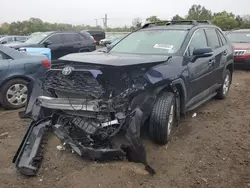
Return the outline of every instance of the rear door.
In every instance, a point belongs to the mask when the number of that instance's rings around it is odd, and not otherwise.
[[[79,34],[75,33],[66,33],[62,35],[63,42],[64,44],[63,48],[64,54],[65,55],[72,53],[76,53],[80,51],[81,51],[81,50],[84,46],[84,42],[81,38]]]
[[[213,76],[211,82],[211,84],[215,85],[220,83],[222,78],[221,79],[223,69],[220,68],[222,68],[221,63],[224,64],[226,63],[227,50],[225,45],[222,44],[218,35],[217,30],[216,28],[206,28],[205,31],[207,36],[208,42],[209,47],[210,47],[213,49],[214,53],[214,64],[212,65],[213,71]],[[217,89],[216,87],[215,89]]]
[[[187,64],[189,72],[189,81],[188,94],[188,98],[189,102],[187,108],[191,106],[200,101],[209,95],[208,91],[211,86],[211,82],[213,69],[213,56],[209,57],[205,57],[199,58],[192,62],[191,61]],[[208,48],[208,43],[204,29],[199,29],[194,32],[189,44],[185,55],[191,60],[194,49],[204,48]]]
[[[220,30],[216,29],[216,31],[220,41],[220,48],[218,50],[222,53],[220,61],[220,64],[219,62],[216,68],[215,66],[215,71],[216,79],[217,83],[218,83],[222,84],[223,80],[223,73],[225,65],[229,60],[233,61],[233,55],[232,46],[229,44],[224,35]]]

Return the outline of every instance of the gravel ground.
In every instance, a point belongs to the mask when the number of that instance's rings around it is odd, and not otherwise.
[[[60,143],[55,136],[50,135],[48,144],[46,148],[44,161],[37,177],[28,178],[19,174],[11,163],[12,158],[27,128],[28,122],[19,119],[16,111],[0,111],[0,134],[8,131],[8,135],[4,135],[0,137],[0,188],[7,188],[13,187],[24,188],[30,188],[37,187],[46,188],[50,187],[59,188],[63,187],[78,188],[94,188],[98,187],[111,188],[123,187],[127,188],[140,187],[162,188],[160,187],[186,188],[190,187],[195,188],[201,188],[205,187],[212,188],[250,188],[250,91],[250,72],[235,72],[232,88],[227,99],[222,101],[218,100],[212,100],[193,112],[189,113],[186,118],[182,118],[180,126],[176,129],[168,146],[156,146],[146,139],[143,141],[147,147],[149,163],[156,169],[157,173],[153,178],[145,172],[142,165],[133,163],[125,162],[98,163],[81,159],[77,156],[67,151],[58,153],[56,146]],[[197,117],[191,117],[194,112],[197,113]]]

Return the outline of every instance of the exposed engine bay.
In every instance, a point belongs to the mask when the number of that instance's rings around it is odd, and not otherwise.
[[[140,132],[146,121],[149,117],[153,106],[158,94],[163,88],[168,87],[175,92],[175,88],[167,83],[155,82],[162,79],[160,73],[151,69],[152,65],[148,64],[143,66],[125,67],[121,67],[90,65],[86,65],[74,63],[65,65],[64,63],[52,68],[46,74],[45,80],[40,83],[30,83],[29,88],[29,102],[24,113],[20,117],[29,117],[33,120],[13,160],[18,170],[25,175],[36,175],[42,160],[42,151],[43,141],[48,131],[52,132],[62,141],[63,145],[70,147],[74,152],[83,157],[93,160],[101,161],[116,160],[122,160],[126,159],[130,161],[143,163],[147,171],[153,175],[156,171],[147,163],[146,153],[145,149],[140,139]],[[115,142],[115,137],[120,134],[125,135],[126,142],[119,144]]]

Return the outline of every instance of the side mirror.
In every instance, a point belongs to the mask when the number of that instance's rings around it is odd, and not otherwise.
[[[206,48],[202,48],[194,49],[193,54],[192,61],[193,63],[196,59],[205,57],[209,57],[213,55],[213,51],[212,48],[208,47]]]
[[[52,42],[50,41],[46,41],[42,43],[44,44],[43,45],[46,47],[52,44]]]

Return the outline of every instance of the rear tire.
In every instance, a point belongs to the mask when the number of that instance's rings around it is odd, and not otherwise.
[[[169,140],[170,134],[173,126],[175,122],[175,98],[174,94],[169,92],[165,92],[160,95],[157,99],[155,103],[150,117],[149,128],[149,135],[153,142],[154,142],[161,145],[167,144]]]
[[[0,100],[0,101],[3,107],[7,109],[16,109],[24,107],[27,101],[28,90],[27,86],[28,82],[26,80],[20,79],[13,79],[8,81],[1,87]]]
[[[227,68],[224,74],[222,87],[221,85],[220,89],[219,87],[218,93],[216,97],[216,98],[221,99],[221,100],[226,98],[228,94],[230,87],[232,78],[232,74],[231,73]]]

